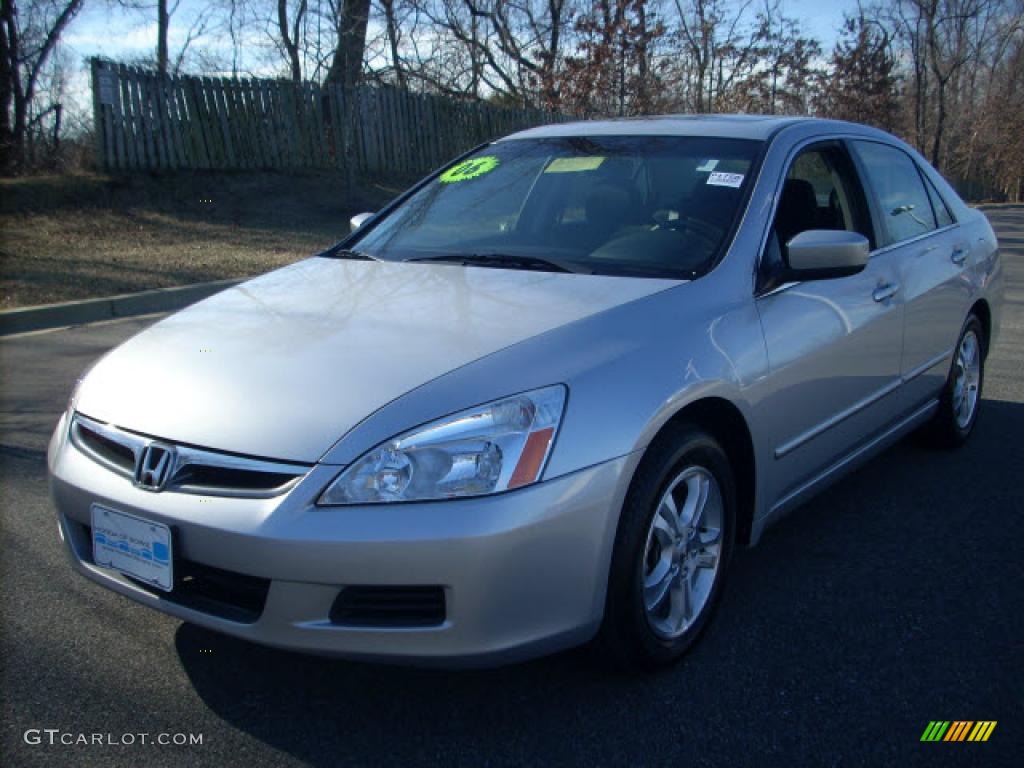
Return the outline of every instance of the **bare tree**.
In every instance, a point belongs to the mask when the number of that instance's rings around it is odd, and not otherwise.
[[[288,5],[287,0],[277,0],[277,29],[280,42],[287,57],[291,79],[295,82],[300,82],[302,78],[302,71],[300,53],[300,31],[308,9],[307,0],[300,0],[290,25],[288,18]]]
[[[30,0],[26,5],[26,22],[20,16],[16,0],[4,0],[0,6],[0,169],[7,173],[24,168],[26,140],[40,77],[67,26],[82,8],[83,0]],[[59,105],[51,104],[43,107],[39,112],[59,111]]]
[[[907,73],[909,85],[902,103],[909,116],[911,140],[941,170],[964,174],[975,162],[979,136],[977,126],[979,111],[992,84],[992,79],[1015,39],[1022,33],[1024,6],[1019,0],[890,0],[877,13],[878,22],[892,27],[902,56],[910,63]]]
[[[558,89],[574,16],[580,3],[576,0],[390,0],[381,0],[386,26],[398,30],[388,57],[399,65],[402,81],[461,98],[486,98],[508,104],[558,107]],[[396,21],[393,27],[389,19],[393,11]]]
[[[134,0],[116,0],[116,4],[135,14],[151,20],[155,14],[157,23],[155,53],[155,58],[146,57],[136,63],[155,66],[156,71],[163,75],[174,74],[181,69],[192,46],[211,31],[213,27],[221,28],[230,26],[220,17],[225,4],[219,2],[211,2],[201,7],[198,13],[193,14],[182,44],[176,53],[172,54],[170,48],[170,33],[172,21],[181,7],[181,0]]]
[[[897,76],[892,34],[885,26],[869,18],[862,9],[857,15],[846,17],[841,35],[832,52],[830,71],[822,75],[816,100],[820,113],[824,116],[874,125],[892,131],[897,128],[898,106]]]
[[[396,0],[379,0],[385,19],[385,27],[391,64],[398,86],[404,90],[407,86],[407,80],[400,50],[401,44],[401,32],[397,15]]]
[[[662,101],[661,74],[664,68],[653,57],[654,52],[665,36],[666,30],[647,0],[595,0],[590,10],[578,17],[575,28],[578,37],[576,54],[566,57],[563,78],[563,105],[572,112],[585,116],[605,114],[626,115],[647,114],[658,111],[666,103]]]
[[[722,0],[674,0],[682,57],[679,81],[680,95],[684,109],[700,113],[719,111],[736,84],[750,76],[761,61],[766,43],[767,28],[757,20],[754,0],[744,0],[734,5]]]

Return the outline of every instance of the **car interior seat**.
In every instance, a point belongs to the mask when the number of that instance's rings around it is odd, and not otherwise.
[[[810,182],[802,179],[786,179],[775,219],[775,230],[781,244],[785,245],[793,237],[801,232],[817,228],[819,224],[819,211],[813,186]]]
[[[681,214],[686,217],[692,218],[708,224],[724,232],[728,229],[737,210],[740,189],[731,187],[699,184],[690,197],[681,204]]]
[[[634,226],[641,223],[643,218],[643,207],[638,193],[632,184],[619,184],[606,181],[598,184],[587,196],[584,203],[589,243],[592,247],[605,242],[617,232],[627,227]]]

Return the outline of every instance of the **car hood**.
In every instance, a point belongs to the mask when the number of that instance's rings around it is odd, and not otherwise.
[[[106,355],[82,381],[74,407],[92,418],[170,441],[250,455],[303,462],[316,462],[336,441],[366,417],[408,391],[463,365],[562,325],[677,285],[678,281],[511,270],[436,264],[403,264],[315,257],[233,287],[159,322]],[[508,394],[496,380],[494,396]]]

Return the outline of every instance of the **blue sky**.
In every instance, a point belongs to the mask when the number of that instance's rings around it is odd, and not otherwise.
[[[858,4],[856,0],[783,0],[783,8],[785,15],[798,19],[805,24],[804,33],[821,41],[826,53],[831,50],[843,21],[844,13],[855,13]]]

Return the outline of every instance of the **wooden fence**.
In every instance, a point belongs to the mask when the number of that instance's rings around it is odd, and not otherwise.
[[[477,144],[523,128],[559,120],[558,114],[543,111],[499,108],[483,102],[465,102],[386,87],[362,86],[348,94],[339,86],[274,80],[170,76],[93,58],[92,63],[93,102],[98,156],[104,169],[120,171],[194,169],[252,170],[267,169],[340,169],[365,174],[415,174],[427,172]]]

